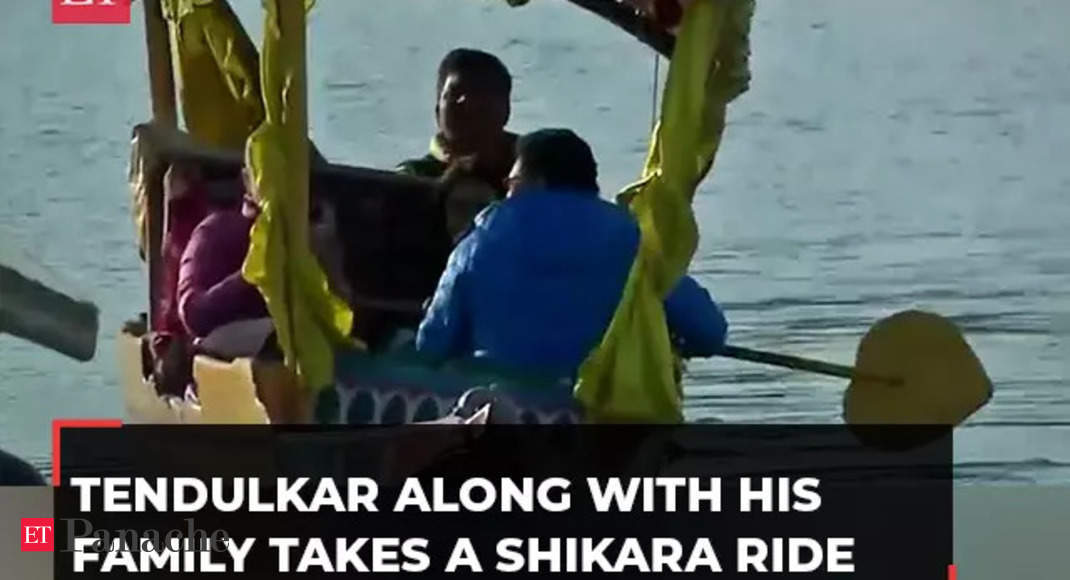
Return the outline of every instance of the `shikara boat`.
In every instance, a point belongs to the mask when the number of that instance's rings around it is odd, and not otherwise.
[[[160,395],[152,381],[153,359],[146,344],[160,296],[161,249],[165,226],[162,179],[166,168],[176,162],[203,164],[237,176],[244,161],[264,164],[264,151],[248,144],[265,135],[288,139],[290,155],[275,175],[280,188],[297,194],[277,219],[292,237],[307,238],[308,188],[329,197],[346,227],[340,231],[345,274],[351,286],[352,338],[372,346],[397,330],[414,327],[421,318],[421,304],[432,294],[451,247],[440,238],[425,235],[443,222],[442,194],[437,183],[377,169],[325,163],[309,169],[304,85],[305,3],[265,0],[267,12],[263,62],[226,1],[150,0],[143,3],[153,110],[152,123],[135,128],[131,172],[140,245],[149,270],[148,328],[125,327],[118,338],[120,373],[127,421],[157,423],[254,423],[307,421],[393,424],[433,420],[443,416],[467,389],[493,381],[479,368],[428,369],[415,359],[369,355],[343,357],[333,369],[337,376],[359,376],[354,385],[339,377],[342,388],[325,389],[315,401],[303,396],[294,363],[255,357],[226,360],[200,355],[192,363],[197,396],[181,398]],[[934,314],[907,311],[877,322],[862,341],[853,367],[730,345],[721,355],[850,379],[843,413],[847,422],[958,424],[987,402],[993,388],[978,360],[953,323]],[[721,88],[733,94],[716,94],[722,105],[747,89],[748,39],[754,0],[570,0],[571,4],[607,20],[666,57],[673,58],[681,6],[695,2],[725,2],[717,39],[694,31],[678,38],[715,42],[710,77],[693,87],[708,99]],[[513,390],[523,422],[570,422],[577,419],[570,400],[544,400],[520,383]],[[293,313],[271,311],[281,343],[292,344]],[[176,85],[189,140],[168,137],[177,127]],[[329,310],[330,292],[318,294],[324,302],[305,305],[307,310]],[[715,73],[731,79],[726,88],[711,86]],[[661,150],[655,147],[644,173],[660,161]],[[288,107],[297,118],[279,119],[278,107]],[[703,169],[683,180],[704,176],[712,161],[712,151]],[[296,283],[281,284],[290,300]],[[733,51],[719,52],[734,41]],[[505,0],[517,6],[528,0]],[[676,147],[681,156],[692,151]],[[331,10],[328,2],[316,9]]]
[[[199,387],[195,399],[161,395],[151,381],[153,360],[146,341],[160,297],[161,248],[166,226],[162,181],[166,167],[175,162],[210,165],[217,171],[239,173],[243,160],[239,140],[175,138],[172,130],[177,127],[176,85],[189,132],[196,134],[197,110],[215,96],[210,87],[201,94],[194,81],[182,77],[203,55],[203,43],[224,40],[236,57],[255,63],[259,55],[226,0],[216,0],[194,7],[170,0],[150,0],[143,3],[153,110],[153,122],[134,127],[131,178],[142,253],[149,271],[149,298],[144,327],[128,324],[118,335],[120,377],[127,421],[151,423],[200,422],[239,423],[297,420],[292,413],[295,375],[279,361],[247,358],[225,361],[203,355],[195,356],[193,374]],[[415,327],[422,315],[422,305],[434,289],[451,247],[439,237],[426,235],[442,224],[442,196],[435,182],[378,169],[325,163],[310,170],[311,189],[330,198],[345,229],[340,230],[346,277],[352,286],[353,336],[367,344],[377,344],[398,329]],[[357,358],[346,364],[361,366],[358,374],[371,379],[404,376],[405,389],[370,389],[338,404],[350,410],[348,419],[363,422],[432,420],[442,415],[472,382],[473,371],[428,374],[416,361],[397,356],[389,361]],[[650,3],[609,0],[576,0],[572,4],[614,24],[667,57],[672,54],[674,37],[657,19],[666,17]],[[541,420],[573,421],[573,412],[555,403]],[[190,36],[204,34],[200,43],[190,41]],[[436,388],[414,386],[431,380]],[[330,11],[326,3],[314,9]]]

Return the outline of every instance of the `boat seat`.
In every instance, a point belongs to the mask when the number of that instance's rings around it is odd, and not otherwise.
[[[353,167],[314,176],[312,192],[334,205],[345,276],[353,295],[351,302],[354,310],[354,334],[374,348],[384,345],[399,328],[414,328],[422,317],[422,304],[434,291],[451,249],[451,243],[446,230],[444,212],[433,182],[377,171]]]
[[[354,335],[376,350],[387,343],[400,329],[416,327],[422,317],[422,305],[433,292],[452,246],[446,229],[445,210],[436,181],[375,169],[326,163],[313,166],[310,181],[311,208],[320,200],[332,204],[338,224],[334,229],[354,313]],[[192,373],[198,389],[197,400],[158,397],[146,373],[152,370],[151,353],[144,355],[138,337],[124,336],[120,339],[120,369],[128,416],[144,422],[300,422],[310,417],[311,402],[294,399],[300,395],[291,373],[277,361],[241,358],[229,362],[205,356],[194,357]],[[152,194],[159,201],[166,167],[179,162],[200,168],[202,175],[211,180],[234,183],[233,177],[240,175],[242,160],[241,151],[205,148],[147,124],[136,127],[131,178],[141,233],[151,231],[140,221],[150,214],[146,206]],[[238,187],[213,188],[212,196],[242,195]],[[143,247],[161,247],[158,240]]]
[[[319,200],[332,204],[337,222],[337,244],[341,251],[342,273],[351,292],[355,318],[354,335],[374,347],[385,343],[397,329],[416,327],[422,317],[422,304],[430,297],[445,266],[452,244],[446,228],[445,210],[435,181],[385,171],[355,166],[328,164],[313,168],[310,186],[311,207]],[[199,166],[206,178],[233,182],[233,177],[240,173],[240,156],[236,153],[225,155],[217,152],[199,157],[195,151],[163,153],[163,164],[178,161]],[[227,195],[221,188],[215,188],[212,194],[217,200]],[[242,194],[236,189],[233,193],[236,198]]]

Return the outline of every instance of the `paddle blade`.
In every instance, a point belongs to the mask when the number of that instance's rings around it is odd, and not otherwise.
[[[844,418],[848,424],[908,424],[957,425],[986,404],[992,395],[993,387],[980,362],[957,328],[950,320],[935,314],[918,311],[905,311],[881,320],[870,329],[860,343],[855,364],[856,370],[863,374],[897,377],[902,380],[896,385],[857,378],[850,383],[844,399]]]
[[[93,359],[96,349],[98,329],[98,309],[94,304],[76,299],[45,284],[33,272],[33,268],[27,268],[23,271],[4,264],[0,255],[0,333],[7,333],[49,348],[83,362]]]

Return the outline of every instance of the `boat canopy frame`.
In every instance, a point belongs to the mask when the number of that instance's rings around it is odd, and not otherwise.
[[[237,166],[243,160],[239,151],[207,147],[196,147],[172,142],[158,144],[157,153],[161,168],[146,177],[140,199],[135,200],[134,209],[142,255],[148,266],[149,288],[149,325],[153,321],[152,311],[160,300],[159,278],[162,267],[162,244],[166,220],[162,183],[162,167],[177,160],[195,163],[220,163]],[[198,4],[214,3],[240,23],[227,0],[143,0],[144,26],[151,99],[152,123],[162,128],[178,130],[179,123],[173,55],[165,6],[172,10],[180,10],[185,3]],[[675,45],[675,37],[626,0],[567,0],[572,4],[611,23],[666,58],[670,58]],[[334,164],[312,168],[313,173],[358,178],[372,176],[377,179],[391,180],[412,187],[414,178],[367,168]],[[503,0],[514,7],[527,4],[529,0]]]

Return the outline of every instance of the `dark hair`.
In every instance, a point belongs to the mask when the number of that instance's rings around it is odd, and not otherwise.
[[[199,179],[209,181],[231,179],[229,178],[240,177],[240,166],[236,168],[233,164],[231,164],[212,159],[205,159],[203,160],[179,160],[171,163],[171,167],[183,169],[184,173],[194,175]]]
[[[507,68],[496,56],[483,51],[465,48],[460,48],[450,51],[439,64],[436,95],[440,94],[448,76],[452,74],[471,74],[477,76],[488,88],[508,97],[511,92],[512,84],[512,78]]]
[[[541,177],[549,188],[566,188],[598,191],[597,176],[597,164],[590,147],[585,141],[569,129],[542,129],[523,136],[517,140],[517,158],[521,160],[526,177]]]

